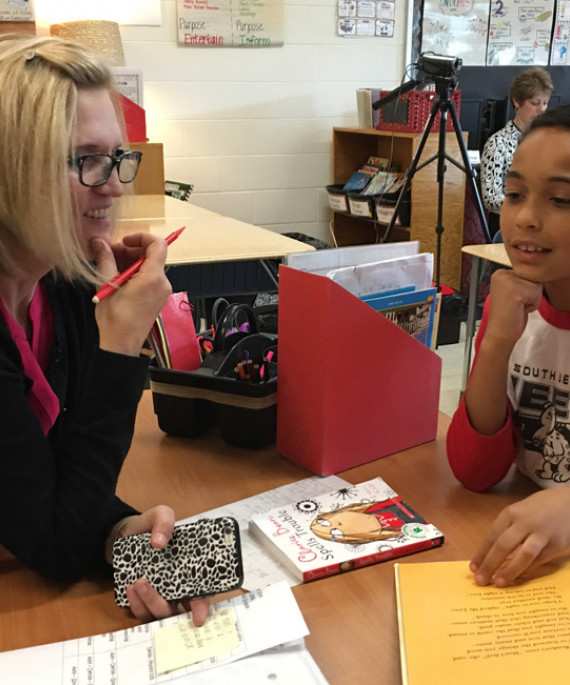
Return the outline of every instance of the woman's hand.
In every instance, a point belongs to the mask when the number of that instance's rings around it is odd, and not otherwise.
[[[178,613],[191,611],[194,625],[201,626],[206,620],[210,603],[210,598],[203,598],[190,601],[178,602],[169,602],[161,597],[145,578],[137,580],[125,589],[132,613],[142,622],[146,622],[167,617]],[[128,517],[120,523],[115,534],[120,537],[151,531],[151,545],[158,549],[164,548],[170,539],[174,530],[175,518],[174,512],[169,506],[159,505],[139,515]]]
[[[570,553],[570,486],[566,485],[540,491],[504,509],[494,522],[489,533],[473,558],[470,567],[475,576],[475,581],[480,585],[494,584],[500,588],[512,584],[526,571],[559,557]]]
[[[95,314],[99,331],[101,349],[122,354],[137,356],[154,322],[172,291],[164,270],[167,246],[164,240],[153,235],[141,233],[124,237],[123,242],[111,246],[102,239],[92,239],[91,250],[96,260],[98,270],[107,282],[119,272],[119,265],[121,271],[139,258],[146,257],[138,272],[115,292],[98,304],[95,309]]]

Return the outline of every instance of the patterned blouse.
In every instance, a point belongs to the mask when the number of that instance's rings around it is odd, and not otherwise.
[[[511,165],[513,157],[521,136],[521,132],[511,120],[502,128],[489,137],[483,149],[481,160],[481,180],[482,200],[486,208],[490,211],[499,214],[504,200],[504,193],[506,176]]]

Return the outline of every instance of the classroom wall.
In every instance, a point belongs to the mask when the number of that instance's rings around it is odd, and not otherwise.
[[[336,35],[336,0],[284,0],[284,47],[262,49],[185,47],[177,43],[175,0],[162,0],[162,27],[122,26],[121,31],[127,65],[143,69],[144,95],[149,141],[164,143],[166,178],[194,184],[193,202],[206,208],[280,232],[303,232],[331,243],[329,228],[330,215],[325,188],[332,180],[332,126],[356,126],[356,88],[365,87],[395,88],[404,76],[407,0],[396,0],[395,36],[391,38],[341,38]]]

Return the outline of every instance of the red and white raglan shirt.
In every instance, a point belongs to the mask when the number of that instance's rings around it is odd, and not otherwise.
[[[472,490],[481,491],[502,480],[514,461],[520,471],[544,488],[570,483],[570,313],[557,311],[543,298],[538,310],[529,315],[526,328],[516,344],[510,357],[506,391],[509,402],[506,424],[494,435],[488,436],[478,433],[471,425],[463,397],[453,417],[447,436],[447,452],[450,465],[457,479]],[[485,333],[489,311],[489,301],[487,299],[475,345],[475,365],[480,344]]]

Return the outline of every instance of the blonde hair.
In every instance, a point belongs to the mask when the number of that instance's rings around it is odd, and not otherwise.
[[[349,531],[345,529],[342,539],[338,540],[334,540],[331,534],[331,519],[340,518],[344,512],[351,512],[374,517],[374,513],[366,513],[372,506],[381,502],[360,502],[350,504],[335,510],[327,512],[321,512],[312,522],[310,526],[312,532],[320,538],[330,541],[336,541],[346,544],[361,544],[400,537],[403,533],[399,527],[379,527],[377,531],[373,531],[365,533],[353,530]]]
[[[75,128],[77,93],[79,89],[112,89],[112,76],[107,66],[81,46],[55,38],[8,35],[0,37],[0,272],[15,276],[17,271],[10,257],[10,247],[15,244],[32,254],[67,279],[81,277],[91,282],[99,280],[80,244],[76,230],[78,220],[71,202],[68,160],[72,151],[72,142]]]

